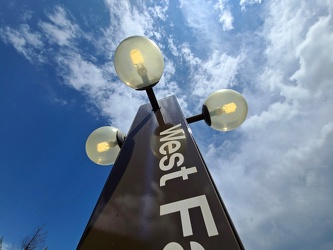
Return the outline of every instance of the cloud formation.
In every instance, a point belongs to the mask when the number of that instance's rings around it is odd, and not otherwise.
[[[55,43],[60,46],[70,46],[75,38],[79,35],[79,27],[69,19],[68,15],[63,7],[56,6],[52,12],[48,14],[49,21],[46,22],[41,20],[39,24],[41,28],[43,33],[47,38],[48,42]]]
[[[263,1],[261,0],[241,0],[239,4],[241,6],[242,10],[246,10],[246,6],[253,5],[253,4],[257,4],[257,3],[259,4]]]
[[[37,32],[31,31],[29,24],[22,24],[17,30],[7,26],[0,29],[0,36],[4,42],[12,44],[14,48],[31,62],[43,62],[44,60],[43,56],[38,53],[38,52],[43,45],[43,40],[42,42],[41,34]]]
[[[333,104],[332,99],[328,97],[333,93],[332,74],[333,61],[330,53],[333,49],[332,36],[332,3],[320,1],[303,2],[289,1],[271,1],[266,4],[267,12],[261,33],[266,45],[264,50],[266,62],[258,67],[255,86],[248,86],[247,99],[250,107],[258,101],[262,105],[258,113],[252,113],[240,130],[244,138],[236,152],[230,154],[228,141],[218,148],[211,145],[207,152],[210,167],[224,165],[223,169],[216,167],[213,171],[222,192],[227,198],[233,200],[230,214],[243,214],[237,218],[241,235],[245,233],[243,239],[253,249],[330,249],[333,244],[329,236],[325,236],[325,232],[332,232],[333,226],[330,213],[333,203],[330,193],[333,187],[330,181],[333,177],[332,170],[333,159],[330,153],[332,147],[333,121],[330,110]],[[248,237],[248,232],[255,228],[255,232]],[[236,207],[236,199],[242,201]],[[322,233],[313,233],[314,228]]]

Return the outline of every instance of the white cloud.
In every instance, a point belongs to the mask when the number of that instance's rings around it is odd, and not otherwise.
[[[242,9],[242,10],[246,10],[246,6],[248,5],[259,4],[263,1],[261,0],[241,0],[240,3],[239,3]]]
[[[16,49],[20,52],[24,54],[24,47],[26,43],[26,40],[22,37],[18,31],[14,30],[9,27],[7,27],[3,30],[2,28],[1,33],[1,35],[3,39],[7,42],[10,42],[14,47]]]
[[[222,53],[218,51],[213,51],[208,59],[200,63],[200,68],[197,72],[193,72],[194,80],[195,84],[193,93],[199,96],[206,97],[215,91],[221,89],[225,88],[232,87],[234,83],[234,78],[237,73],[237,68],[240,60],[241,60],[240,56],[235,58],[226,54]]]
[[[107,82],[106,78],[104,77],[102,69],[92,63],[88,61],[83,59],[81,55],[75,52],[68,51],[68,53],[57,57],[58,66],[60,70],[60,74],[65,77],[65,82],[78,91],[82,91],[93,94],[100,88],[102,88]]]
[[[120,41],[127,36],[138,35],[154,36],[161,39],[159,33],[155,31],[154,22],[151,14],[157,18],[165,18],[168,2],[164,1],[162,5],[140,10],[126,1],[104,1],[110,12],[111,19],[113,23],[101,33],[101,36],[95,37],[92,42],[96,41],[100,50],[110,62],[101,65],[97,65],[92,61],[82,57],[80,48],[76,47],[74,38],[78,35],[86,37],[92,37],[86,34],[79,33],[79,26],[68,19],[69,14],[64,9],[57,7],[55,12],[49,18],[54,24],[42,23],[40,25],[47,34],[52,34],[48,39],[55,40],[60,45],[68,45],[68,48],[63,48],[56,58],[59,69],[59,73],[71,87],[86,94],[89,99],[97,106],[105,117],[108,117],[113,126],[119,127],[122,131],[127,132],[131,124],[139,106],[147,102],[148,100],[144,92],[140,92],[128,89],[123,83],[116,81],[117,77],[113,68],[113,64],[108,55],[113,54]],[[178,89],[177,84],[168,81],[168,88],[164,87],[164,79],[168,79],[171,73],[174,71],[172,63],[166,58],[166,64],[164,77],[156,90],[158,96],[173,89]],[[48,27],[54,28],[56,32],[48,32]],[[130,105],[121,105],[119,104],[130,103]]]
[[[228,8],[226,8],[225,0],[222,0],[215,4],[209,1],[200,0],[196,0],[192,1],[180,0],[180,7],[184,16],[186,20],[186,25],[193,30],[197,38],[197,42],[199,43],[199,47],[202,48],[217,49],[221,47],[221,43],[223,40],[223,32],[232,29],[233,18],[232,14]],[[222,27],[216,23],[216,18],[219,18],[219,20],[222,25]],[[220,12],[217,14],[216,12]]]
[[[175,44],[174,39],[173,37],[169,37],[168,40],[168,48],[171,52],[174,55],[172,56],[177,56],[175,57],[179,56],[179,52],[176,45]]]
[[[188,43],[185,43],[179,46],[178,54],[183,64],[188,65],[187,80],[191,83],[187,91],[191,93],[193,101],[199,106],[194,107],[197,110],[201,110],[203,102],[210,94],[220,89],[228,88],[232,87],[235,83],[234,79],[238,71],[239,64],[242,60],[242,56],[232,57],[218,50],[214,50],[210,52],[210,56],[206,59],[202,59],[195,55]]]
[[[97,96],[98,106],[100,108],[104,115],[110,118],[110,124],[120,129],[122,132],[127,133],[140,106],[148,102],[145,95],[145,92],[140,92],[133,90],[127,89],[129,88],[120,82],[117,82],[115,87],[104,92],[104,96],[100,95]],[[106,99],[105,95],[108,95]]]
[[[328,90],[329,90],[332,84],[333,74],[333,56],[332,58],[333,50],[332,16],[332,14],[323,17],[319,17],[319,19],[309,30],[304,41],[299,45],[296,51],[296,55],[300,63],[300,68],[291,77],[291,79],[301,83],[311,92],[314,97],[321,95]]]
[[[333,222],[330,218],[333,205],[331,180],[333,176],[332,171],[333,121],[331,109],[333,102],[332,70],[333,66],[332,3],[327,1],[273,1],[267,4],[267,14],[261,35],[266,42],[266,60],[257,66],[257,75],[252,75],[256,80],[253,86],[248,85],[246,91],[251,115],[238,130],[242,140],[236,145],[227,139],[221,146],[211,145],[206,151],[209,166],[213,166],[212,173],[224,198],[228,200],[229,210],[244,243],[248,249],[329,249],[332,245],[332,239],[324,234],[333,229]],[[259,106],[256,111],[251,111],[251,107]]]
[[[19,244],[11,244],[7,242],[2,242],[2,250],[15,250],[21,248],[17,245]]]
[[[167,12],[169,5],[169,1],[167,0],[161,0],[163,1],[159,1],[158,6],[156,3],[153,7],[149,7],[149,13],[151,13],[155,18],[157,17],[164,21],[166,21],[167,17]]]
[[[195,55],[192,51],[190,47],[189,43],[185,43],[180,46],[180,48],[181,54],[184,59],[186,63],[192,67],[194,67],[201,64],[201,59],[196,56]]]
[[[111,62],[97,65],[92,57],[84,57],[81,48],[77,46],[79,39],[86,39],[94,45],[107,60],[111,61],[111,56],[122,39],[134,35],[143,35],[156,38],[155,41],[163,39],[159,26],[154,19],[167,20],[168,1],[164,1],[158,5],[153,5],[146,9],[144,5],[138,7],[131,5],[129,1],[115,1],[106,0],[105,4],[109,11],[112,22],[109,27],[101,31],[98,36],[83,33],[70,12],[60,6],[55,6],[52,11],[46,13],[47,21],[38,21],[38,28],[41,32],[32,32],[27,24],[23,24],[18,31],[9,27],[1,30],[1,38],[11,44],[30,61],[34,60],[47,52],[48,60],[57,64],[57,72],[64,79],[65,83],[86,95],[91,102],[100,109],[102,114],[110,119],[110,123],[121,128],[124,132],[128,130],[139,106],[149,101],[143,92],[131,91],[123,84],[118,81]],[[173,63],[166,58],[166,66],[164,76],[156,91],[158,96],[168,94],[173,90],[177,92],[178,86],[175,82],[169,81],[170,75],[174,70]],[[131,101],[131,105],[119,105],[119,103],[127,103]],[[168,86],[165,85],[165,79],[168,79]],[[181,102],[185,108],[187,103]],[[60,47],[53,47],[54,43]]]
[[[120,42],[127,37],[135,35],[139,35],[152,36],[154,32],[153,27],[153,19],[149,13],[145,8],[139,9],[131,5],[129,1],[119,1],[105,0],[105,3],[108,9],[109,9],[110,17],[113,23],[105,31],[112,46],[115,49]],[[111,41],[111,36],[120,40],[115,41]]]
[[[26,10],[22,15],[22,17],[21,17],[23,21],[29,21],[32,17],[34,13],[32,13],[34,12],[30,10]]]
[[[23,24],[22,26],[21,24],[20,30],[22,37],[24,37],[25,38],[27,43],[33,47],[36,48],[42,48],[43,44],[40,33],[35,32],[31,32],[29,25],[25,24]]]
[[[223,30],[225,31],[232,30],[233,28],[233,22],[234,18],[231,12],[226,5],[227,1],[228,0],[219,0],[214,6],[214,8],[220,10],[219,19],[219,20],[223,25]]]
[[[0,29],[0,37],[7,43],[11,44],[17,51],[25,56],[29,61],[33,62],[35,61],[40,62],[44,61],[43,56],[39,53],[43,46],[44,45],[40,33],[31,31],[30,27],[26,24],[22,24],[17,30],[7,26],[3,29]]]
[[[170,58],[165,57],[164,59],[165,61],[165,65],[163,75],[160,81],[154,88],[154,89],[156,93],[157,99],[161,99],[167,97],[167,96],[176,95],[183,112],[185,115],[189,115],[190,113],[187,100],[188,96],[186,95],[188,91],[185,89],[180,87],[178,83],[173,80],[173,78],[176,73],[176,66],[174,62],[169,59]]]
[[[39,24],[45,35],[48,37],[49,41],[57,44],[60,46],[69,46],[78,35],[80,31],[77,25],[70,20],[67,13],[63,7],[57,6],[52,13],[48,13],[48,19],[52,22],[40,22]]]
[[[154,23],[151,14],[161,19],[165,18],[168,2],[164,1],[163,5],[154,7],[142,12],[134,6],[132,6],[126,1],[120,1],[116,3],[113,1],[106,1],[106,4],[110,11],[111,20],[117,20],[118,23],[112,23],[109,28],[100,33],[98,37],[83,33],[79,26],[71,16],[71,13],[60,6],[55,6],[51,12],[47,13],[47,21],[39,21],[38,27],[42,32],[31,32],[29,26],[25,24],[18,30],[7,27],[1,31],[1,35],[2,39],[13,45],[17,50],[30,60],[34,60],[47,51],[53,53],[47,55],[50,62],[57,64],[57,72],[64,79],[65,83],[87,96],[91,103],[100,109],[102,115],[108,118],[113,125],[118,127],[125,132],[127,132],[139,106],[149,101],[143,92],[131,91],[126,86],[115,79],[117,79],[112,62],[107,62],[103,64],[96,64],[92,56],[84,57],[81,48],[77,46],[77,39],[88,39],[89,42],[96,43],[101,53],[110,61],[109,54],[114,52],[121,39],[131,35],[144,35],[153,36],[161,38],[161,35],[155,31]],[[167,63],[166,72],[172,71],[172,63]],[[56,44],[60,47],[53,47],[50,51],[50,45]],[[161,85],[159,89],[162,92],[167,91]],[[120,103],[129,103],[130,101],[131,105],[119,105]],[[173,88],[177,88],[177,84],[172,83]],[[38,48],[39,53],[35,52]]]
[[[126,133],[130,126],[138,107],[144,103],[143,96],[134,90],[129,92],[127,85],[126,87],[123,83],[112,81],[113,77],[109,68],[113,66],[108,63],[104,65],[97,65],[83,58],[79,53],[71,51],[66,51],[67,53],[60,54],[57,58],[59,74],[64,78],[65,83],[86,95],[92,104],[100,110],[100,114],[108,118],[111,124]],[[121,105],[119,104],[130,103],[130,105]]]

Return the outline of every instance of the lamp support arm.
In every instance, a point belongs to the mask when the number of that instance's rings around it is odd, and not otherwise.
[[[155,112],[160,109],[160,107],[157,100],[154,92],[152,88],[148,88],[147,90],[146,88],[146,92],[148,96],[150,102],[152,106],[154,112]]]
[[[188,118],[186,118],[186,120],[188,123],[188,124],[203,120],[204,120],[204,116],[203,114],[199,114]]]

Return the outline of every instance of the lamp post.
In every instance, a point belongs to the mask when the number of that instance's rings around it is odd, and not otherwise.
[[[91,133],[86,142],[87,155],[94,162],[101,165],[114,164],[94,210],[80,241],[77,249],[161,249],[165,250],[240,249],[244,248],[195,142],[188,128],[188,124],[202,120],[214,129],[222,131],[230,131],[242,124],[247,115],[247,103],[241,94],[233,90],[219,90],[210,95],[204,103],[200,114],[185,119],[175,97],[171,96],[158,101],[152,87],[157,84],[162,76],[164,64],[162,53],[154,42],[143,36],[132,36],[120,43],[115,54],[114,65],[120,80],[131,88],[146,91],[150,102],[140,107],[127,136],[115,128],[108,126],[102,127]]]

